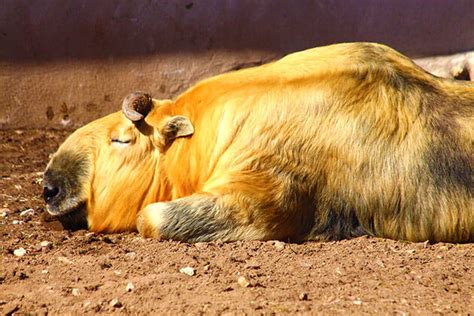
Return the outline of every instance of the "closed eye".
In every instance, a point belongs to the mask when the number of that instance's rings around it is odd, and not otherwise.
[[[114,143],[125,144],[127,144],[131,142],[131,140],[127,140],[115,139],[110,140]]]
[[[111,141],[113,146],[117,148],[124,148],[130,146],[131,140],[129,139],[121,139],[113,138]]]

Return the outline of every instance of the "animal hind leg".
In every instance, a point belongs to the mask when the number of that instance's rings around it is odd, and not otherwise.
[[[162,239],[170,239],[191,242],[219,240],[226,241],[241,239],[262,239],[264,236],[264,232],[250,225],[243,225],[238,223],[235,217],[236,206],[231,203],[231,196],[218,196],[203,194],[196,194],[168,202],[160,202],[151,204],[145,207],[139,214],[137,220],[137,229],[143,237],[158,237]]]

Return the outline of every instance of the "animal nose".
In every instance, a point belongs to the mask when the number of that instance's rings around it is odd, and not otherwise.
[[[58,187],[47,184],[46,184],[43,189],[43,195],[44,199],[47,203],[50,201],[59,194],[59,190],[60,191]]]

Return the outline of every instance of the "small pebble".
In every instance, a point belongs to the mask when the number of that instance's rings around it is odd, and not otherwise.
[[[375,263],[380,266],[380,267],[385,268],[385,263],[384,265],[383,261],[378,259],[379,260],[375,260]]]
[[[34,210],[30,208],[30,209],[25,210],[20,213],[21,218],[22,217],[27,216],[34,215]]]
[[[360,300],[355,300],[354,299],[353,304],[357,305],[361,305],[362,303],[362,301]]]
[[[117,308],[118,308],[122,307],[122,303],[116,298],[112,299],[110,302],[110,306]]]
[[[0,212],[3,213],[9,214],[12,213],[12,212],[13,211],[8,208],[0,208]]]
[[[13,252],[14,255],[20,257],[25,255],[26,254],[26,250],[23,248],[17,248],[19,249],[15,249]]]
[[[71,293],[72,293],[73,296],[79,296],[80,294],[80,290],[77,288],[73,288]]]
[[[49,271],[45,269],[46,270],[42,270],[41,273],[44,274],[48,274],[49,272]]]
[[[178,271],[180,272],[187,275],[192,276],[196,275],[195,274],[195,269],[191,267],[186,267],[182,268]]]
[[[3,209],[0,209],[0,217],[7,217],[10,212],[10,210],[5,208],[1,208]]]
[[[245,287],[249,287],[250,285],[250,283],[246,277],[242,276],[240,276],[237,281],[240,286]]]
[[[121,271],[117,270],[115,270],[113,271],[116,276],[120,276],[122,274]]]
[[[51,247],[52,243],[48,241],[42,241],[40,244],[41,247],[47,248]]]
[[[126,287],[126,291],[128,292],[132,292],[134,290],[134,286],[133,283],[129,282],[130,283],[127,283]]]
[[[13,220],[12,223],[13,225],[17,225],[22,224],[25,222],[18,220]]]
[[[63,263],[70,264],[74,263],[69,259],[65,257],[61,256],[57,258],[58,260],[59,261]]]
[[[252,261],[250,261],[245,264],[245,268],[254,269],[258,269],[260,268],[260,264],[256,263],[258,262]]]
[[[280,251],[284,249],[285,247],[285,243],[281,241],[275,241],[274,244],[274,248],[275,246],[276,250]]]
[[[193,245],[198,249],[203,249],[207,248],[207,243],[203,242],[197,242]]]
[[[136,253],[134,252],[130,252],[126,254],[125,253],[125,257],[129,258],[127,259],[132,259],[136,257]]]
[[[308,300],[308,293],[304,292],[299,295],[299,300],[306,301]]]
[[[426,241],[422,243],[423,247],[423,248],[427,248],[430,244],[430,242],[431,241],[427,240]]]

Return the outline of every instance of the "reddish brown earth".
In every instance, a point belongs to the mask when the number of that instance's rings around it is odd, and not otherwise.
[[[51,314],[76,313],[117,313],[262,314],[366,313],[375,314],[474,314],[474,245],[410,243],[374,238],[360,238],[329,243],[311,242],[300,244],[289,244],[270,242],[199,243],[189,244],[171,241],[144,240],[135,233],[99,235],[84,231],[70,232],[62,230],[56,222],[46,222],[41,195],[41,176],[49,156],[66,136],[68,132],[46,131],[0,131],[0,253],[1,257],[0,278],[0,312],[4,314],[23,313]],[[183,267],[192,267],[195,273],[191,276],[180,272]],[[20,247],[27,252],[22,256],[17,256]]]

